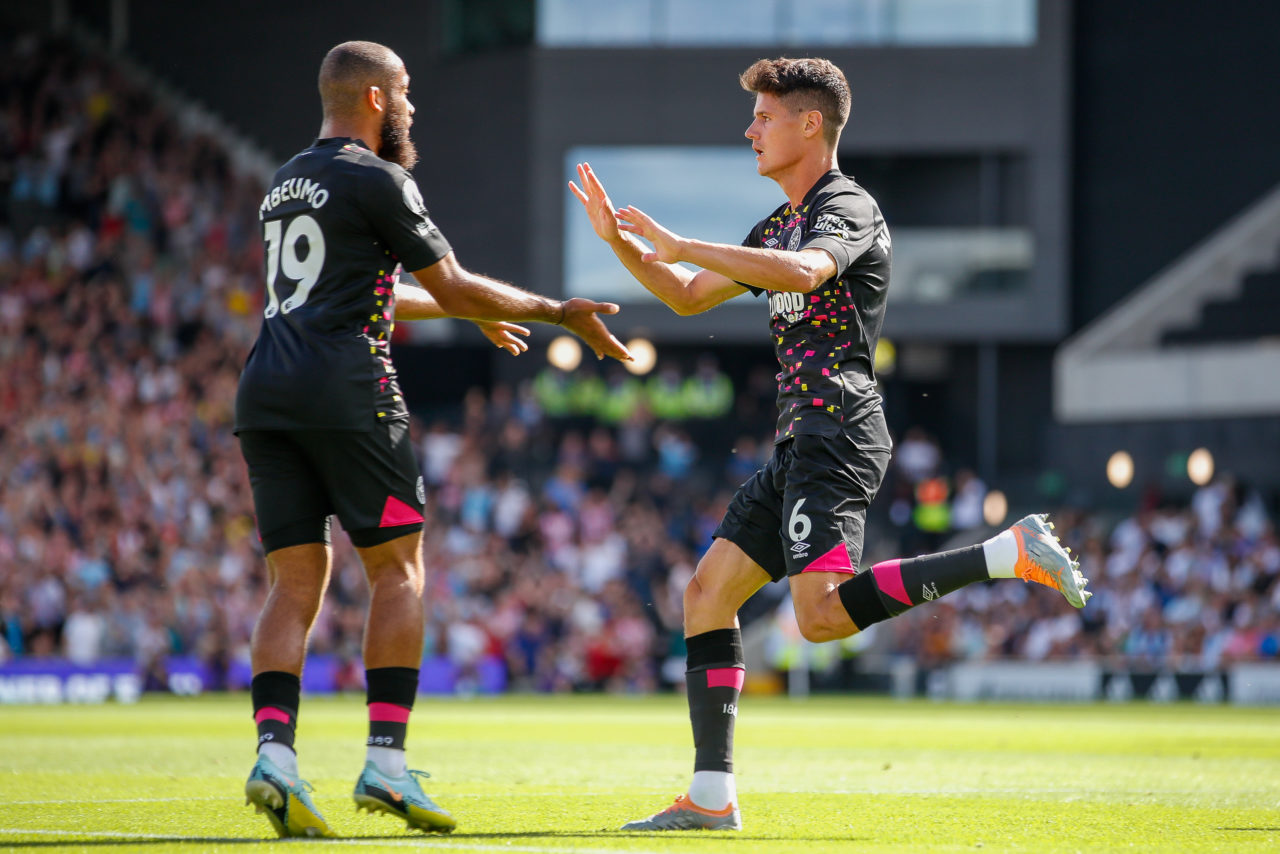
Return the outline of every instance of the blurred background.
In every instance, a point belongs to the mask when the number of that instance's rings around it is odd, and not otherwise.
[[[1280,156],[1280,4],[1255,0],[414,0],[189,4],[149,0],[33,0],[0,8],[0,702],[130,700],[143,691],[194,693],[248,686],[247,641],[266,583],[244,468],[230,425],[235,382],[263,311],[257,207],[273,169],[313,139],[321,118],[314,77],[327,48],[348,38],[381,41],[401,54],[412,77],[418,185],[464,265],[544,294],[614,299],[625,309],[610,325],[644,357],[634,366],[598,363],[544,326],[521,358],[496,352],[469,323],[447,320],[397,326],[395,352],[428,488],[428,639],[421,687],[432,693],[679,690],[685,665],[679,613],[683,588],[735,488],[771,454],[775,365],[764,303],[745,296],[704,315],[678,319],[622,273],[564,188],[576,162],[590,159],[618,204],[635,203],[679,232],[733,243],[782,200],[775,184],[756,175],[745,131],[753,103],[736,76],[760,56],[824,55],[846,71],[854,101],[839,160],[878,200],[895,238],[895,265],[877,371],[896,448],[893,469],[870,513],[864,563],[976,542],[1026,512],[1052,511],[1097,595],[1078,613],[1049,592],[1010,582],[977,585],[842,644],[809,645],[798,637],[783,584],[767,587],[744,610],[751,690],[1280,702]],[[363,572],[343,535],[305,678],[309,691],[362,690]]]

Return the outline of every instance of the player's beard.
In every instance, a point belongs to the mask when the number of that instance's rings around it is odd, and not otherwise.
[[[407,170],[412,170],[418,160],[416,148],[409,134],[410,124],[408,112],[404,100],[390,102],[385,114],[380,135],[379,157],[387,161],[396,163]]]

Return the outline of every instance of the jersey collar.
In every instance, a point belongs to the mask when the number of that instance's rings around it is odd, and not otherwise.
[[[362,140],[357,138],[343,137],[331,137],[327,138],[317,138],[313,143],[312,147],[320,147],[332,145],[337,145],[354,144],[359,146],[372,153],[372,149]]]
[[[798,207],[794,207],[788,201],[783,209],[784,213],[796,214],[807,210],[816,194],[829,183],[844,175],[837,169],[831,169],[817,179],[804,196]]]
[[[817,179],[817,180],[807,192],[803,198],[800,206],[800,210],[806,209],[811,203],[815,195],[824,187],[831,182],[843,176],[839,169],[831,169]]]

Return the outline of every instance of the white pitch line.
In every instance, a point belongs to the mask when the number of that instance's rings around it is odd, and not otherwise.
[[[219,801],[234,802],[237,795],[224,796],[144,798],[100,799],[46,800],[0,801],[0,809],[10,806],[29,806],[79,804],[93,805],[100,804],[157,803],[204,801],[208,802]],[[477,798],[510,796],[510,792],[490,792],[488,793],[450,793],[442,797],[451,798]],[[576,794],[575,797],[615,797],[622,792],[590,792]],[[526,797],[562,797],[564,792],[531,792],[519,794]],[[320,795],[317,799],[323,801],[327,799],[345,799],[343,795]]]
[[[115,838],[184,841],[188,841],[193,838],[164,834],[146,834],[103,831],[71,831],[40,829],[14,828],[0,828],[0,834],[21,834]]]
[[[412,845],[420,848],[425,846],[470,851],[498,851],[527,852],[527,854],[620,854],[660,854],[655,851],[642,849],[612,848],[607,849],[584,847],[563,847],[520,845],[505,845],[432,840],[408,839],[404,840],[389,840],[394,845]],[[324,840],[330,844],[343,844],[363,846],[374,846],[387,844],[380,840],[362,839],[344,840]]]
[[[1068,787],[1052,789],[1006,788],[980,788],[960,787],[901,789],[888,787],[856,789],[779,789],[757,792],[743,790],[749,796],[787,795],[864,796],[898,795],[915,796],[993,796],[1016,795],[1033,797],[1066,795],[1083,796],[1190,796],[1203,794],[1202,790],[1181,790],[1144,788],[1133,790],[1084,790]],[[10,806],[50,806],[74,804],[92,805],[101,804],[194,802],[236,802],[236,795],[220,796],[146,798],[0,801],[0,810]],[[564,797],[564,792],[436,792],[441,799],[462,798],[515,797]],[[629,790],[575,793],[575,797],[614,797],[634,794]],[[344,795],[318,795],[318,801],[344,800]],[[670,794],[666,792],[641,793],[637,796],[649,796],[660,799]],[[1229,794],[1241,796],[1254,796],[1258,791],[1252,789]]]
[[[105,799],[44,800],[12,801],[6,801],[0,802],[0,808],[8,806],[45,805],[62,805],[74,803],[87,804],[154,803],[227,800],[229,798],[207,797],[192,797]]]
[[[526,852],[526,854],[617,854],[620,850],[626,854],[660,854],[658,852],[641,849],[631,849],[518,845],[504,845],[434,840],[428,837],[374,839],[314,839],[280,840],[228,837],[198,837],[163,834],[150,834],[104,831],[80,831],[16,828],[0,828],[0,834],[18,835],[22,834],[139,840],[189,842],[206,840],[231,843],[242,842],[294,842],[315,841],[327,846],[338,845],[362,846],[425,847],[472,851]]]

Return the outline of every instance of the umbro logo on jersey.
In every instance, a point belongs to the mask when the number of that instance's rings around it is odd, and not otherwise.
[[[925,601],[931,601],[939,597],[939,593],[935,583],[922,585],[922,596]]]
[[[797,558],[805,557],[810,547],[808,543],[804,542],[796,542],[790,549]]]

